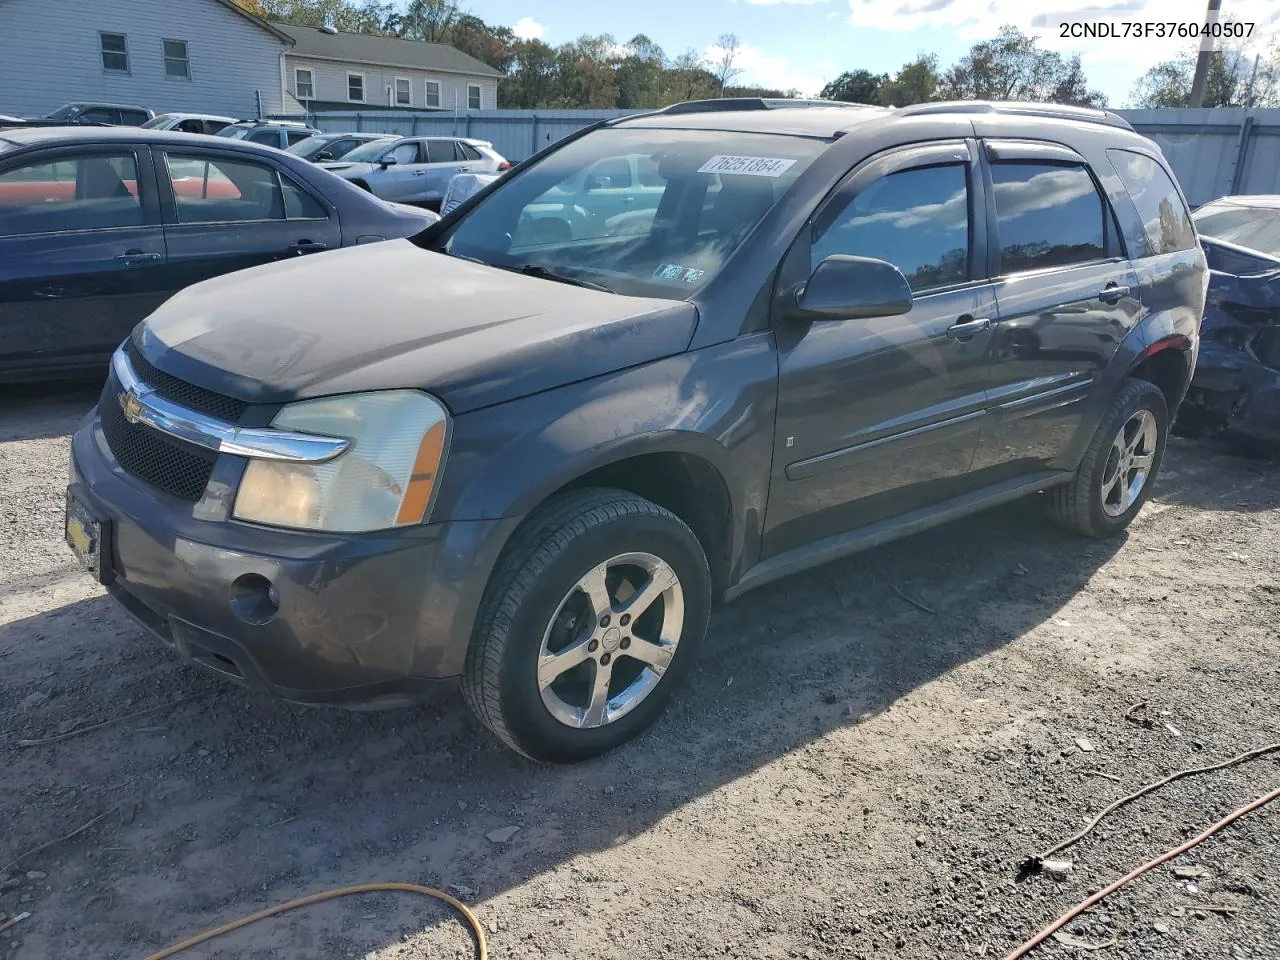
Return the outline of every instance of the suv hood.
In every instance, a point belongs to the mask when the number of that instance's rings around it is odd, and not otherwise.
[[[374,164],[366,162],[346,162],[340,160],[321,162],[315,165],[341,176],[366,175],[378,169]]]
[[[692,338],[698,312],[689,302],[620,296],[527,276],[426,251],[403,239],[294,259],[217,278],[187,288],[168,300],[134,331],[134,341],[146,359],[161,370],[209,390],[253,403],[268,403],[365,390],[418,388],[431,391],[457,414],[683,352]]]

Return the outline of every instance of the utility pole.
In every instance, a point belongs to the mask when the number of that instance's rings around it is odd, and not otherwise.
[[[1202,35],[1200,48],[1192,84],[1188,107],[1197,108],[1203,106],[1204,92],[1208,73],[1212,60],[1214,41],[1211,31]],[[1208,0],[1205,25],[1213,25],[1218,23],[1222,0]]]
[[[1256,82],[1260,61],[1260,54],[1256,54],[1255,60],[1251,74],[1245,104],[1250,108],[1254,108]]]

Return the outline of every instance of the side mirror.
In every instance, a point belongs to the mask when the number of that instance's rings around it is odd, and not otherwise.
[[[610,177],[599,175],[589,175],[584,182],[584,192],[590,192],[609,188],[612,182]]]
[[[332,153],[326,150],[322,150],[315,155],[314,160],[316,162],[327,162],[332,161],[335,159]]]
[[[385,169],[392,165],[398,165],[399,161],[397,157],[391,154],[387,154],[379,162],[381,168]]]
[[[898,268],[883,260],[847,255],[831,255],[818,265],[805,285],[799,289],[796,296],[797,306],[805,313],[836,319],[855,319],[897,315],[909,312],[913,301],[909,284]]]

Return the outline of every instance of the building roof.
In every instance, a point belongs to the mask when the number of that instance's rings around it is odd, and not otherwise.
[[[250,21],[262,29],[270,33],[278,39],[287,44],[291,44],[293,42],[291,37],[276,26],[257,16],[240,6],[233,0],[215,0],[221,5]]]
[[[272,26],[288,36],[294,44],[291,55],[320,58],[352,63],[453,73],[484,77],[499,78],[504,75],[496,69],[448,45],[366,34],[331,32],[323,28],[273,22]]]

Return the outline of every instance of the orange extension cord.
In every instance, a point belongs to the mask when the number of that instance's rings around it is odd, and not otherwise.
[[[1136,878],[1195,847],[1238,819],[1279,798],[1280,792],[1278,788],[1228,815],[1194,838],[1142,865],[1071,909],[1050,925],[1007,955],[1005,960],[1020,960],[1071,921]]]
[[[387,882],[356,885],[325,891],[288,901],[266,909],[189,938],[149,956],[145,960],[164,960],[190,948],[267,918],[298,908],[350,895],[372,892],[390,891],[411,892],[438,899],[448,903],[464,917],[475,938],[478,960],[488,960],[486,939],[481,924],[473,912],[459,900],[439,889],[407,883]]]

